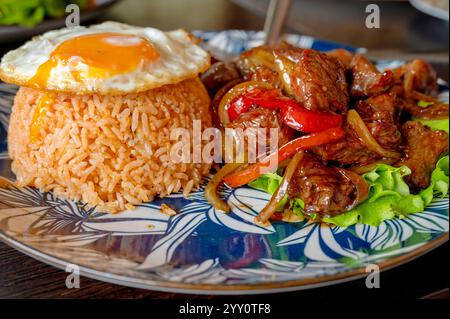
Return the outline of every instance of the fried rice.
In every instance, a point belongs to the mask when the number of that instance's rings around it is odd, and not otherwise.
[[[157,196],[166,196],[175,192],[182,192],[186,195],[199,185],[203,175],[209,172],[211,164],[175,163],[169,156],[171,147],[178,142],[170,139],[171,130],[177,128],[187,128],[192,131],[193,120],[201,120],[202,127],[211,127],[208,94],[198,77],[140,93],[124,95],[111,96],[52,93],[52,103],[46,106],[45,113],[37,109],[42,95],[49,93],[25,87],[20,88],[15,99],[10,121],[8,136],[9,155],[12,160],[12,170],[16,174],[18,186],[33,186],[44,192],[51,191],[57,196],[73,200],[80,200],[101,211],[110,212],[117,212],[154,199]]]

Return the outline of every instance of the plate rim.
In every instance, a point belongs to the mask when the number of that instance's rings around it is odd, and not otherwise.
[[[215,295],[237,295],[241,294],[250,295],[296,291],[323,287],[360,279],[367,275],[365,267],[361,267],[331,275],[317,276],[319,277],[261,283],[235,284],[230,285],[222,284],[192,284],[180,282],[161,281],[130,277],[125,275],[119,275],[93,269],[89,267],[78,265],[81,276],[113,284],[135,288],[164,292],[188,294]],[[62,258],[52,256],[36,249],[4,233],[4,231],[0,230],[0,240],[10,247],[36,260],[64,271],[68,265],[73,263]],[[380,272],[389,270],[407,263],[441,246],[449,240],[449,232],[446,232],[441,235],[411,251],[385,260],[376,264],[380,267]]]
[[[410,4],[415,8],[421,12],[428,15],[442,20],[449,21],[449,12],[442,9],[427,2],[423,0],[410,0]]]

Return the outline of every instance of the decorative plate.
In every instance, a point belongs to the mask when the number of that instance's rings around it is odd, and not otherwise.
[[[411,5],[412,5],[417,9],[431,16],[444,20],[449,20],[449,4],[448,0],[410,0]]]
[[[268,194],[249,188],[223,189],[223,194],[233,211],[228,214],[217,212],[205,200],[202,188],[186,198],[177,194],[140,206],[133,210],[114,215],[101,213],[82,204],[56,198],[50,193],[42,193],[32,188],[0,188],[0,239],[19,250],[41,261],[64,269],[69,263],[78,265],[83,276],[128,286],[171,292],[221,294],[253,294],[303,289],[331,284],[365,276],[365,265],[376,262],[382,270],[400,265],[444,243],[448,238],[448,199],[435,201],[421,213],[383,223],[378,227],[359,225],[346,228],[332,227],[309,222],[289,223],[277,223],[264,227],[253,223],[253,218],[264,206],[269,198]],[[225,31],[221,32],[196,32],[198,36],[204,38],[206,47],[224,55],[232,55],[263,42],[262,32]],[[8,117],[16,87],[0,84],[0,121],[2,125],[0,137],[0,170],[2,178],[13,179],[6,150],[6,132]],[[287,40],[299,46],[325,50],[342,46],[304,36],[288,35]],[[159,211],[161,203],[167,203],[179,212],[170,218]],[[380,67],[400,65],[398,61],[380,63]],[[442,86],[442,97],[448,99],[448,90]]]

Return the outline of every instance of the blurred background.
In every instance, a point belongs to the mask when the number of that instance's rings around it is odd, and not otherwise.
[[[293,0],[292,6],[286,26],[286,31],[310,35],[325,39],[371,49],[393,49],[400,48],[414,50],[448,50],[448,21],[436,18],[419,11],[407,1],[372,1],[350,0]],[[188,29],[208,30],[237,29],[255,30],[262,29],[269,0],[122,0],[107,13],[102,19],[110,19],[143,26],[151,25],[163,29],[172,29],[182,27]],[[381,29],[369,29],[365,27],[365,21],[367,14],[364,8],[371,3],[379,4],[381,15]]]
[[[391,0],[377,1],[355,0],[292,0],[292,5],[285,27],[285,32],[299,33],[368,49],[374,56],[384,58],[403,57],[399,55],[419,54],[435,63],[442,64],[443,58],[447,64],[439,70],[448,80],[448,49],[449,45],[448,6],[449,0]],[[0,0],[0,55],[18,46],[33,35],[50,29],[64,26],[64,18],[56,18],[62,11],[56,4],[73,2],[80,4],[83,9],[81,15],[82,24],[90,24],[108,20],[113,20],[140,26],[150,26],[165,30],[184,28],[188,30],[219,30],[230,29],[261,30],[270,0],[77,0],[73,1],[63,0]],[[33,11],[28,13],[29,17],[16,17],[15,21],[7,10],[7,4],[20,3],[22,7],[35,2],[51,3],[52,8],[37,13]],[[380,29],[365,28],[366,6],[372,2],[380,7]],[[16,24],[25,22],[31,24],[25,27]]]

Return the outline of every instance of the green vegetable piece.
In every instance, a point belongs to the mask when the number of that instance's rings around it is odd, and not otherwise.
[[[348,227],[354,224],[358,223],[359,217],[359,211],[355,210],[350,211],[343,214],[332,217],[323,218],[323,221],[327,223],[333,224],[340,227]]]
[[[428,102],[420,100],[420,101],[417,102],[417,105],[420,107],[425,108],[433,104],[433,102]]]
[[[448,135],[449,133],[449,119],[445,119],[429,120],[414,118],[414,120],[418,121],[429,127],[434,131],[439,130],[445,131]]]

